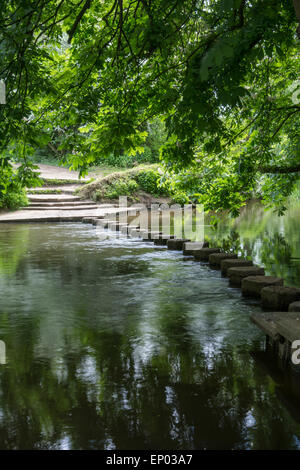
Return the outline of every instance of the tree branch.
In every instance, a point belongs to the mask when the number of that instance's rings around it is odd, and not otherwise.
[[[69,35],[68,42],[70,44],[78,26],[82,18],[88,9],[90,8],[92,0],[86,0],[86,1],[83,7],[79,13],[73,25],[69,31],[68,32],[68,37]]]
[[[299,39],[300,39],[300,0],[293,0],[294,7],[297,19],[299,23],[296,31]]]
[[[300,164],[296,165],[290,166],[264,166],[259,168],[260,173],[264,173],[283,174],[288,174],[293,173],[300,172]]]

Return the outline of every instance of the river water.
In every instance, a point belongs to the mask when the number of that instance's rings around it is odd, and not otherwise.
[[[264,353],[264,336],[249,320],[250,313],[261,309],[256,302],[243,299],[239,289],[229,288],[227,278],[221,278],[220,273],[183,256],[149,244],[123,238],[102,240],[89,224],[0,224],[0,339],[6,345],[6,364],[0,364],[0,449],[300,449],[300,413],[298,389],[290,378],[283,375]],[[300,246],[294,216],[287,215],[289,231],[285,230],[284,219],[271,223],[268,213],[255,217],[256,232],[253,227],[253,213],[262,214],[251,206],[238,223],[225,222],[210,237],[230,236],[241,250],[252,250],[253,255],[262,259],[264,238],[271,236],[275,241],[278,257],[280,243],[290,243],[295,257]],[[271,262],[268,269],[284,273],[296,284],[297,263],[290,260],[277,267]]]

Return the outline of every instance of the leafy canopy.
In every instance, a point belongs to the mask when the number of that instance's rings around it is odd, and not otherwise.
[[[297,17],[300,21],[300,0],[49,0],[12,0],[4,3],[0,13],[0,77],[6,84],[7,104],[0,105],[1,179],[5,180],[5,173],[11,166],[11,159],[22,161],[20,172],[15,176],[25,184],[31,184],[33,166],[29,159],[35,149],[47,145],[55,132],[60,134],[60,149],[65,163],[84,172],[99,155],[141,152],[147,136],[147,122],[157,117],[165,122],[168,139],[160,151],[170,178],[189,171],[196,175],[200,186],[191,195],[210,209],[228,208],[235,214],[257,187],[257,182],[266,201],[277,204],[280,210],[284,210],[284,202],[299,174],[300,162],[299,118],[300,112],[299,42],[296,37]]]

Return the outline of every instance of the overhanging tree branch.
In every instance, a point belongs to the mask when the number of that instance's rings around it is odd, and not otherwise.
[[[273,174],[288,174],[300,172],[300,164],[296,165],[290,166],[264,166],[259,168],[259,172],[264,174],[268,173]]]
[[[68,32],[68,37],[69,35],[68,42],[70,44],[78,26],[81,20],[86,12],[90,7],[92,2],[92,0],[87,0],[78,15],[73,25],[69,31]]]
[[[300,0],[293,0],[293,2],[296,14],[297,19],[299,23],[297,29],[297,33],[299,40],[300,38]]]

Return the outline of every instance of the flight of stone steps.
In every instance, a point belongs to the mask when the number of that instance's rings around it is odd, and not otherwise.
[[[76,190],[81,185],[77,184],[61,184],[63,185],[44,186],[40,188],[32,189],[28,190],[29,205],[13,212],[9,211],[0,215],[0,222],[61,222],[68,221],[72,222],[79,221],[88,216],[101,217],[106,214],[108,210],[114,213],[117,209],[115,205],[111,204],[104,204],[96,203],[90,200],[82,200],[78,195],[74,194]]]

